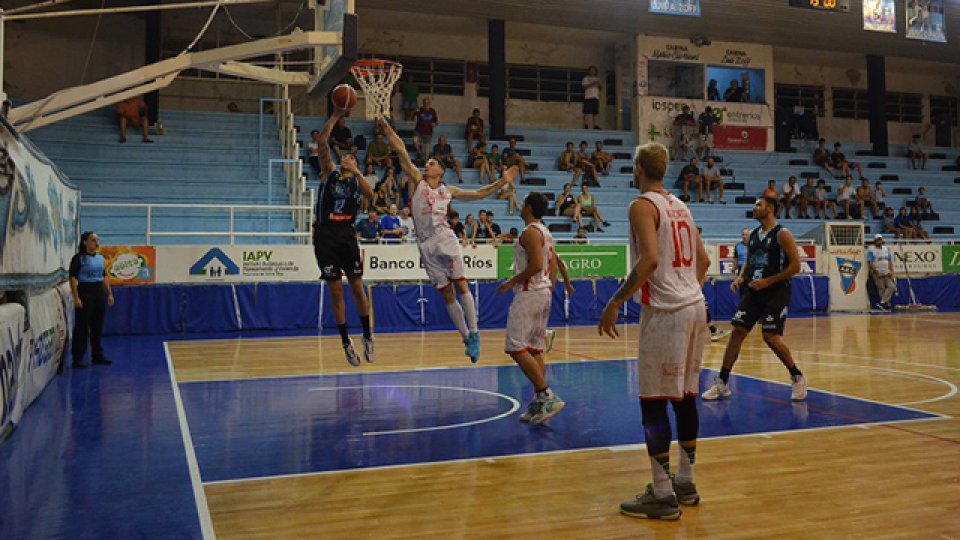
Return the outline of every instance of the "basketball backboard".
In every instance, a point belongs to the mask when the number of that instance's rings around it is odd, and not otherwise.
[[[354,7],[354,0],[321,0],[323,5],[318,5],[316,12],[318,30],[340,33],[342,38],[340,46],[323,46],[316,49],[314,70],[315,76],[307,88],[309,94],[314,97],[324,96],[349,73],[349,69],[358,58],[358,25]]]

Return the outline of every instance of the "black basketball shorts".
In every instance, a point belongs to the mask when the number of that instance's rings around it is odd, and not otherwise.
[[[737,311],[731,321],[731,325],[742,327],[749,331],[759,321],[761,325],[762,332],[773,332],[779,335],[783,335],[792,289],[788,286],[780,286],[771,290],[755,291],[744,285],[740,303]]]
[[[313,240],[315,256],[321,272],[321,280],[340,280],[344,275],[348,278],[361,277],[363,273],[363,263],[357,241],[352,228],[348,226],[344,227],[322,227],[314,229]]]

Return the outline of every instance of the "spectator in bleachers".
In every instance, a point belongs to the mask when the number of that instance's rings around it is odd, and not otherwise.
[[[592,217],[595,232],[604,232],[600,225],[607,226],[611,225],[603,219],[599,211],[598,204],[593,195],[589,193],[587,184],[585,182],[581,184],[581,193],[577,200],[580,207],[581,215]]]
[[[417,109],[417,105],[419,101],[419,88],[415,82],[413,74],[408,74],[406,81],[397,86],[401,95],[401,106],[402,114],[404,119],[414,120]]]
[[[846,219],[854,219],[854,217],[851,210],[857,207],[850,204],[856,200],[855,189],[853,185],[852,175],[846,175],[844,183],[838,191],[836,201],[839,208],[841,208]]]
[[[481,141],[485,141],[484,130],[484,122],[480,115],[480,111],[478,108],[474,108],[472,112],[472,116],[467,119],[466,124],[466,131],[465,135],[467,146],[467,148],[472,148],[474,140]]]
[[[707,106],[704,111],[698,118],[699,143],[696,151],[697,157],[706,158],[710,156],[714,149],[714,138],[713,131],[715,126],[720,123],[720,119],[714,112],[711,106]]]
[[[351,145],[347,153],[353,157],[354,159],[358,164],[362,162],[359,157],[359,150],[358,146],[354,144],[355,145]]]
[[[514,244],[519,234],[518,228],[513,227],[507,232],[498,234],[496,238],[496,244]]]
[[[889,311],[892,307],[890,303],[896,290],[896,283],[894,273],[893,256],[890,250],[885,246],[882,234],[875,234],[873,245],[867,249],[867,259],[870,270],[870,278],[876,287],[879,297],[878,307],[883,310]]]
[[[584,91],[584,100],[582,108],[584,129],[601,129],[597,124],[597,117],[599,113],[600,99],[600,93],[602,86],[596,66],[589,66],[587,75],[582,80],[581,84]]]
[[[673,139],[672,150],[673,160],[686,160],[686,156],[692,145],[692,141],[697,129],[697,122],[690,110],[689,106],[683,105],[680,113],[674,119],[672,123],[672,135]]]
[[[433,157],[439,161],[446,169],[453,168],[458,178],[458,183],[463,183],[462,172],[461,167],[452,148],[448,143],[444,135],[439,135],[437,144],[433,148]]]
[[[502,186],[497,195],[498,200],[505,200],[508,202],[507,215],[513,215],[515,210],[521,209],[517,202],[516,193],[516,187],[511,181]]]
[[[463,224],[463,231],[464,235],[461,240],[463,245],[466,245],[467,240],[472,240],[477,227],[477,223],[474,218],[473,214],[468,214]]]
[[[489,160],[485,141],[479,140],[471,152],[471,166],[479,170],[479,177],[481,185],[485,183],[484,177],[489,178],[490,184],[497,180],[492,165]]]
[[[572,243],[584,245],[590,243],[587,235],[587,229],[582,225],[580,225],[575,236],[573,238]]]
[[[783,219],[790,219],[790,212],[791,208],[798,205],[798,201],[800,194],[800,186],[797,185],[797,180],[796,176],[790,176],[787,183],[782,187],[781,207],[783,210]]]
[[[512,137],[508,141],[509,146],[502,153],[501,160],[503,168],[509,168],[515,166],[517,166],[519,170],[520,180],[521,184],[525,183],[525,173],[528,165],[526,161],[520,153],[516,146],[516,139]],[[502,168],[500,171],[502,177]]]
[[[377,188],[373,205],[374,210],[382,214],[387,212],[391,204],[402,205],[402,199],[397,188],[393,170],[388,168],[386,175]]]
[[[734,261],[734,275],[739,276],[746,262],[748,252],[749,240],[751,232],[750,228],[743,228],[741,231],[741,240],[735,246],[734,252],[735,256]]]
[[[147,143],[154,143],[148,136],[149,122],[147,107],[141,96],[136,96],[121,101],[116,105],[119,121],[119,129],[120,133],[119,142],[125,144],[127,128],[129,124],[140,127],[142,132],[142,142]]]
[[[373,141],[368,148],[365,163],[379,167],[396,166],[394,153],[390,147],[385,141],[382,133],[376,133]]]
[[[613,155],[603,150],[603,145],[601,141],[595,141],[595,149],[590,157],[598,172],[605,176],[609,176],[610,169],[613,162]]]
[[[399,180],[395,180],[397,192],[398,203],[402,208],[410,206],[410,202],[413,194],[413,184],[409,176],[404,173],[401,168]]]
[[[388,213],[380,219],[380,234],[386,244],[393,244],[400,243],[404,236],[404,230],[398,212],[397,204],[390,204],[388,208]]]
[[[475,225],[471,239],[471,243],[475,246],[479,240],[481,243],[492,242],[495,236],[488,213],[485,209],[481,209],[478,214],[478,219]]]
[[[311,140],[308,144],[308,163],[313,171],[317,176],[319,178],[321,170],[319,155],[320,144],[319,139],[320,135],[320,131],[315,129],[310,132]]]
[[[850,174],[849,169],[855,169],[859,172],[859,177],[863,179],[863,170],[862,165],[858,162],[848,162],[841,150],[841,143],[837,142],[834,146],[834,152],[830,155],[831,165],[839,170],[842,176],[846,177]]]
[[[379,182],[379,179],[376,174],[372,164],[367,164],[362,180],[370,187],[371,191],[376,192],[376,187]],[[367,212],[370,202],[366,197],[361,197],[360,206],[360,212]]]
[[[678,182],[682,189],[681,201],[688,202],[690,201],[689,189],[691,185],[697,188],[698,196],[698,202],[703,202],[704,198],[702,176],[698,165],[698,161],[695,157],[690,160],[689,164],[682,169],[678,178]]]
[[[907,222],[913,233],[915,238],[924,238],[928,243],[932,243],[929,233],[924,228],[921,215],[918,208],[915,206],[910,210]]]
[[[921,186],[919,189],[914,201],[914,207],[918,209],[922,217],[925,217],[934,213],[932,204],[926,196],[925,193],[925,188]]]
[[[916,134],[912,137],[912,141],[908,148],[908,157],[910,158],[911,168],[915,170],[919,168],[925,170],[928,158],[928,156],[920,141],[920,135]],[[918,162],[920,166],[918,168]]]
[[[715,186],[718,190],[718,196],[717,201],[721,204],[726,204],[724,198],[724,183],[720,173],[720,167],[715,162],[713,157],[708,157],[706,165],[703,170],[702,177],[703,186],[706,193],[706,203],[712,203],[712,192]]]
[[[414,143],[415,148],[420,158],[424,162],[429,159],[434,128],[438,123],[439,119],[437,113],[431,106],[431,100],[428,98],[424,98],[422,107],[417,110],[415,114]]]
[[[886,198],[887,194],[881,182],[877,181],[875,185],[874,196],[877,205],[882,211],[886,206]]]
[[[913,228],[910,223],[910,217],[907,209],[905,206],[901,206],[895,219],[894,223],[903,233],[904,238],[912,239],[917,237],[916,231]]]
[[[571,193],[571,183],[564,184],[563,191],[557,199],[557,203],[558,215],[571,217],[577,222],[580,227],[584,227],[577,197]]]
[[[718,87],[718,81],[715,79],[711,79],[708,84],[706,93],[708,101],[721,101],[721,98]]]
[[[376,210],[370,210],[368,213],[368,219],[357,223],[356,228],[360,243],[368,243],[366,244],[378,243],[380,239],[380,224],[377,218],[377,214]]]
[[[494,212],[488,210],[487,215],[487,222],[495,238],[502,233],[500,226],[494,221]]]
[[[863,178],[860,185],[856,190],[856,194],[858,209],[861,219],[866,219],[865,211],[868,206],[871,212],[871,216],[874,220],[880,216],[880,212],[876,202],[873,190],[868,180]]]
[[[816,165],[822,168],[829,174],[831,178],[837,178],[831,165],[831,155],[829,149],[826,148],[824,138],[819,139],[819,147],[814,151],[813,158]]]
[[[823,219],[827,219],[827,211],[832,209],[833,215],[833,219],[837,218],[838,209],[835,200],[830,197],[824,180],[820,179],[817,183],[815,208],[820,210]]]
[[[899,224],[892,207],[886,207],[880,221],[880,226],[881,232],[894,235],[894,238],[907,238],[907,231]]]
[[[744,89],[740,85],[738,80],[731,80],[728,88],[724,94],[724,101],[739,103],[745,101]]]
[[[809,219],[808,208],[812,205],[814,208],[815,216],[818,220],[820,216],[819,210],[816,205],[816,188],[813,177],[807,177],[805,184],[801,187],[798,201],[798,218],[805,219]]]
[[[598,187],[600,186],[598,179],[597,167],[591,160],[587,150],[589,144],[585,141],[581,141],[578,152],[576,157],[577,161],[577,165],[583,172],[583,185],[586,185],[589,180],[590,185]]]
[[[352,145],[352,133],[345,123],[345,118],[341,117],[332,129],[329,144],[337,157],[338,162],[342,159],[344,153],[349,153]]]
[[[567,172],[573,171],[574,175],[572,181],[572,185],[576,186],[579,179],[582,173],[582,169],[579,166],[579,162],[573,142],[567,142],[565,151],[560,155],[558,168],[562,171]]]
[[[401,211],[400,216],[400,222],[404,232],[404,237],[411,241],[415,241],[414,235],[415,233],[415,223],[411,214],[411,210],[409,206],[405,206]],[[450,214],[458,218],[458,214],[454,211]],[[454,225],[451,221],[451,227]],[[459,225],[462,229],[462,224]]]
[[[779,193],[776,187],[776,180],[769,180],[767,186],[763,192],[761,197],[776,200],[780,199]]]
[[[504,166],[502,156],[498,149],[498,145],[493,144],[490,151],[487,155],[487,159],[490,165],[492,171],[493,171],[500,177],[502,177],[504,170]]]
[[[465,244],[466,236],[466,228],[459,218],[459,213],[454,210],[451,210],[448,215],[448,222],[451,229],[462,244]],[[472,218],[472,216],[468,216],[468,218]]]

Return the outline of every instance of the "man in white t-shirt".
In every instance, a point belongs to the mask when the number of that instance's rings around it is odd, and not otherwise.
[[[584,99],[582,111],[583,113],[584,129],[600,129],[596,120],[599,113],[601,83],[596,65],[588,67],[588,73],[582,80],[582,86],[584,90]]]
[[[720,167],[715,162],[713,156],[707,158],[707,162],[702,175],[703,183],[706,193],[706,199],[707,203],[712,203],[712,192],[714,187],[718,187],[718,194],[717,201],[722,204],[726,204],[723,198],[724,194],[724,183],[720,174]]]
[[[800,193],[800,186],[798,185],[796,176],[790,176],[787,183],[782,187],[782,196],[783,218],[788,220],[790,217],[790,209],[797,204]]]
[[[879,298],[878,307],[882,310],[890,311],[892,308],[890,303],[896,290],[896,284],[893,267],[893,257],[890,249],[885,246],[882,234],[875,234],[874,243],[867,251],[867,258],[870,269],[870,276],[878,292]]]
[[[928,156],[923,147],[920,140],[920,135],[913,135],[911,144],[908,147],[908,156],[911,162],[911,168],[915,170],[919,168],[925,170],[927,162]]]
[[[837,203],[838,207],[842,208],[846,219],[853,219],[851,212],[851,202],[855,197],[855,189],[852,184],[852,176],[847,175],[843,184],[838,191],[837,198]]]
[[[405,206],[401,211],[400,216],[400,222],[405,234],[405,238],[409,241],[415,241],[415,226],[414,221],[411,215],[411,211],[409,206]]]

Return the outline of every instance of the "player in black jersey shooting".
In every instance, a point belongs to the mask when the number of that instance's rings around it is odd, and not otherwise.
[[[354,224],[362,195],[373,202],[374,193],[363,179],[355,158],[349,154],[343,154],[339,170],[331,159],[328,140],[334,126],[346,111],[337,110],[330,118],[318,138],[318,155],[321,168],[313,237],[314,250],[322,279],[326,282],[347,361],[354,366],[360,366],[360,358],[347,332],[342,276],[346,276],[363,329],[362,345],[364,358],[368,362],[374,362],[374,344],[370,326],[369,305],[362,282],[363,266],[355,231]]]
[[[800,269],[798,250],[793,235],[776,221],[777,203],[776,198],[760,198],[753,208],[753,216],[761,225],[752,231],[749,238],[747,260],[740,273],[730,286],[735,290],[742,290],[741,301],[731,323],[734,329],[725,351],[722,368],[712,387],[702,394],[703,400],[714,400],[728,398],[732,393],[728,385],[729,374],[740,353],[743,341],[756,323],[760,321],[764,341],[790,372],[792,383],[791,400],[803,401],[807,394],[807,385],[804,376],[794,363],[791,352],[782,339],[783,332],[791,296],[791,279]]]

